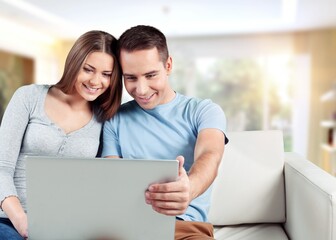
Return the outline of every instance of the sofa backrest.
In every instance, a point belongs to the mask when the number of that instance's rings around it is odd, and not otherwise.
[[[232,132],[227,133],[230,142],[225,146],[224,156],[219,169],[218,175],[213,185],[211,204],[209,214],[209,222],[215,225],[230,225],[250,223],[285,222],[285,201],[284,178],[283,172],[284,166],[284,156],[283,137],[281,131],[273,130],[275,131],[254,131]]]

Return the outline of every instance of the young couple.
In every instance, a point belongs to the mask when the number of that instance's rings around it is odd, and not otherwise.
[[[67,56],[63,75],[59,82],[54,85],[30,85],[21,87],[16,91],[6,109],[0,128],[0,239],[23,239],[28,237],[28,222],[26,212],[26,192],[24,155],[96,157],[100,144],[100,135],[103,130],[102,157],[173,159],[179,159],[179,178],[174,182],[151,185],[145,194],[146,202],[152,206],[153,210],[163,214],[176,216],[175,239],[213,239],[213,227],[207,220],[207,212],[209,207],[211,185],[216,175],[227,139],[225,135],[226,121],[224,113],[219,106],[210,101],[187,97],[175,92],[169,84],[168,77],[172,70],[172,59],[169,55],[165,36],[156,28],[149,26],[136,26],[124,32],[118,41],[110,34],[100,31],[91,31],[84,34],[77,40]],[[135,99],[120,106],[122,93],[122,75],[126,90]]]

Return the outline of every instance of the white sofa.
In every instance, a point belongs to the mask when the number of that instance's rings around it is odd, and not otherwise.
[[[282,131],[246,131],[244,132],[232,132],[227,134],[230,141],[226,146],[224,156],[216,179],[213,185],[212,200],[209,215],[209,220],[215,227],[215,239],[220,240],[288,240],[336,240],[336,210],[335,206],[336,188],[336,179],[309,161],[293,153],[284,153]]]

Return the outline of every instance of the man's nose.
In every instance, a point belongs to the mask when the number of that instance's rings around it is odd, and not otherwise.
[[[136,87],[136,91],[138,95],[146,95],[148,88],[147,82],[144,80],[139,80]]]

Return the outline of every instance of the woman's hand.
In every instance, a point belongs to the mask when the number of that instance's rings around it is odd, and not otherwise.
[[[6,214],[20,235],[25,238],[28,238],[28,223],[27,216],[23,209],[19,200],[16,196],[10,196],[3,200],[1,207]]]
[[[13,220],[12,222],[15,228],[18,232],[23,238],[28,238],[28,226],[27,215],[24,213],[20,215],[22,216],[18,216],[17,219]]]

